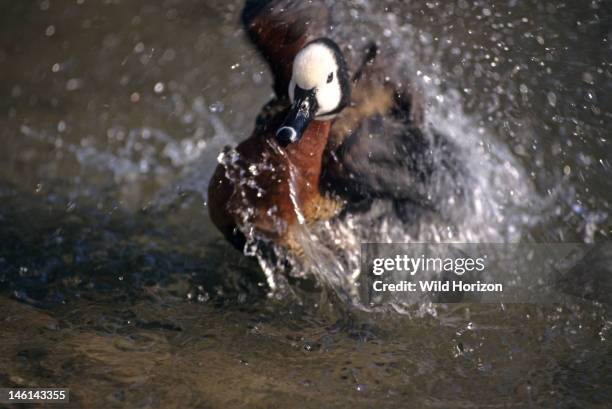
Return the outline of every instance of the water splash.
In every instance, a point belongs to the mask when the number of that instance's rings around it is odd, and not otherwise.
[[[357,54],[367,45],[371,32],[381,32],[392,49],[393,60],[389,67],[391,76],[404,77],[408,72],[423,93],[428,134],[441,133],[459,148],[459,155],[469,173],[470,194],[465,198],[450,196],[440,203],[440,215],[426,213],[415,215],[408,229],[397,220],[389,203],[377,202],[370,212],[299,228],[299,239],[309,262],[307,266],[294,261],[294,276],[313,274],[317,280],[358,303],[359,248],[362,241],[398,242],[411,241],[448,242],[510,242],[543,238],[558,240],[572,239],[595,241],[608,221],[609,204],[581,186],[581,181],[610,169],[607,160],[585,146],[591,144],[598,150],[609,142],[596,129],[606,122],[588,122],[573,111],[581,105],[597,119],[607,117],[598,102],[604,94],[594,86],[607,71],[599,67],[585,67],[579,76],[586,85],[575,98],[565,102],[563,89],[551,88],[543,91],[544,109],[537,111],[552,118],[541,127],[535,128],[533,123],[545,123],[535,114],[517,114],[520,108],[533,106],[538,86],[521,74],[533,70],[535,79],[549,78],[556,36],[537,32],[531,18],[522,17],[512,1],[507,16],[480,3],[442,4],[432,2],[425,5],[367,1],[347,2],[330,2],[333,18],[332,35]],[[168,93],[166,112],[185,124],[197,124],[192,134],[175,134],[154,126],[109,126],[107,130],[108,147],[88,136],[73,144],[63,141],[60,135],[23,124],[22,135],[50,144],[74,157],[83,170],[92,169],[111,176],[115,186],[154,182],[153,206],[163,210],[179,202],[177,192],[192,192],[196,199],[206,202],[207,184],[217,163],[215,159],[224,145],[236,143],[231,126],[222,121],[220,113],[230,108],[228,101],[206,101],[200,96],[188,101],[179,93]],[[458,21],[476,12],[484,24],[467,32],[465,39],[443,30],[452,29],[452,24],[438,24],[430,18],[418,17],[441,13]],[[276,290],[285,285],[286,265],[272,261],[252,245],[246,252],[259,258],[270,287]],[[512,40],[517,41],[516,31],[533,44],[537,52],[547,56],[530,61],[511,61]],[[575,162],[561,167],[562,174],[556,174],[547,163],[552,158],[541,152],[550,144],[553,160],[574,156]],[[254,229],[248,224],[248,210],[245,214],[245,235],[254,243]],[[479,30],[488,31],[479,46],[470,40]],[[559,124],[559,135],[552,135],[544,131],[553,124]],[[249,55],[241,64],[232,63],[233,71],[248,65]],[[360,20],[345,31],[346,21]],[[245,174],[235,174],[231,177],[244,182]],[[230,150],[222,160],[235,161]],[[585,140],[589,131],[600,137]],[[299,207],[294,206],[298,219],[303,220]]]

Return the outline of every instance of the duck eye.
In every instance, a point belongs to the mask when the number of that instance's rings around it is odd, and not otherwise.
[[[331,83],[333,80],[333,72],[329,74],[327,78],[327,83]]]

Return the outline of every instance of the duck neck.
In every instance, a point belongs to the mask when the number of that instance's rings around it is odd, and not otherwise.
[[[322,159],[328,139],[331,125],[331,121],[315,121],[310,123],[299,141],[289,146],[286,150],[288,158],[294,167],[298,170],[299,176],[306,185],[317,189],[321,173]]]

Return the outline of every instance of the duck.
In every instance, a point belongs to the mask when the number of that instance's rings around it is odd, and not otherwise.
[[[334,10],[326,0],[247,0],[242,13],[242,23],[251,42],[268,64],[273,78],[274,98],[265,105],[258,116],[251,136],[234,148],[226,147],[219,157],[219,164],[213,174],[208,188],[208,206],[210,219],[227,240],[243,252],[246,243],[254,240],[273,244],[294,253],[301,252],[297,232],[301,227],[368,209],[375,200],[389,200],[400,215],[409,216],[418,213],[405,208],[435,210],[437,200],[433,179],[439,175],[449,179],[453,190],[462,193],[455,182],[456,164],[449,153],[453,145],[439,133],[426,134],[422,95],[410,80],[390,71],[387,64],[393,55],[387,51],[381,39],[374,37],[360,48],[342,42],[350,28],[340,30],[332,22]]]

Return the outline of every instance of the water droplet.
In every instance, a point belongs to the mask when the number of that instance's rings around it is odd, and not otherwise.
[[[66,84],[66,90],[69,91],[74,91],[80,88],[81,88],[82,84],[82,80],[81,80],[77,78],[72,78],[68,80]]]
[[[572,211],[575,213],[580,215],[584,213],[584,208],[579,205],[579,204],[576,203],[572,205]]]
[[[214,113],[218,113],[223,112],[224,108],[224,104],[220,101],[217,101],[209,105],[209,110]]]
[[[50,37],[54,35],[56,31],[55,26],[51,25],[50,25],[46,28],[45,33],[45,35],[49,37]]]
[[[161,82],[157,82],[154,86],[154,92],[158,94],[162,93],[164,91],[165,87],[165,85]]]
[[[141,41],[134,46],[134,52],[138,54],[143,52],[145,47],[143,43]]]

